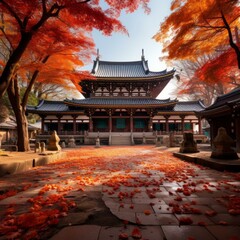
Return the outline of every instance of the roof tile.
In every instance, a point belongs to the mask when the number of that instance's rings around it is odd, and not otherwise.
[[[71,100],[67,99],[64,101],[42,101],[37,107],[28,106],[28,111],[31,112],[70,112],[75,111],[70,109],[68,105],[73,105],[81,107],[86,107],[90,106],[95,107],[101,107],[105,106],[105,107],[117,105],[124,107],[130,106],[132,107],[137,106],[141,106],[145,107],[153,105],[159,105],[159,111],[166,104],[172,103],[174,106],[171,111],[170,109],[167,111],[172,112],[181,112],[190,111],[188,112],[196,111],[196,112],[204,110],[205,108],[201,101],[195,101],[177,102],[177,100],[164,99],[164,100],[157,99],[151,98],[97,98],[87,98],[85,99],[73,99]],[[167,110],[165,109],[163,111]]]
[[[134,106],[135,105],[155,105],[159,104],[160,105],[173,102],[172,100],[168,99],[162,100],[151,98],[88,98],[84,99],[81,99],[65,100],[66,105],[67,103],[78,104],[82,106],[87,105],[93,105],[100,106],[105,105],[103,106],[112,105],[124,105],[122,106],[130,105]]]
[[[198,101],[182,101],[176,102],[178,103],[174,106],[173,111],[177,112],[178,111],[193,111],[197,112],[201,111],[205,109],[205,107],[201,101],[200,100]]]
[[[98,61],[94,61],[94,67],[92,71],[92,74],[96,77],[105,77],[109,78],[110,77],[123,78],[132,77],[130,78],[145,77],[151,77],[164,76],[169,73],[173,73],[174,71],[175,70],[168,72],[166,70],[158,72],[154,72],[150,71],[149,70],[146,66],[148,66],[147,61],[143,61],[123,62],[114,62],[102,61],[96,60]]]

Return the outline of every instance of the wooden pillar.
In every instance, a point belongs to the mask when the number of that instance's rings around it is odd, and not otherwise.
[[[112,113],[110,109],[109,111],[109,119],[108,126],[109,124],[108,128],[109,126],[109,131],[112,132]]]
[[[42,116],[41,119],[41,132],[43,135],[44,131],[44,126],[45,116]]]
[[[201,117],[198,117],[198,122],[199,134],[202,134],[202,124],[201,119],[202,121]]]
[[[190,129],[193,134],[193,127],[192,120],[190,120]]]
[[[213,139],[215,138],[214,134],[213,123],[212,119],[207,119],[208,122],[210,127],[210,132],[211,146],[213,146]]]
[[[166,133],[169,133],[169,116],[164,116],[166,120],[165,125],[166,123]]]
[[[184,128],[184,122],[185,116],[181,116],[181,122],[182,134],[183,134],[185,129]]]
[[[58,136],[60,134],[61,130],[61,117],[63,116],[57,116],[58,121],[57,124],[58,124],[57,126],[57,130]]]
[[[10,141],[9,140],[9,130],[6,130],[6,142]]]
[[[77,130],[76,125],[76,120],[77,116],[75,115],[71,116],[73,117],[73,134],[76,135],[76,128]]]
[[[148,130],[151,132],[153,129],[152,117],[150,116],[149,122],[148,125]]]
[[[89,119],[89,132],[92,132],[93,131],[93,127],[92,116],[90,114]]]
[[[50,127],[51,125],[50,130],[48,127],[48,133],[52,134],[52,130],[53,132],[52,128],[52,124],[53,120],[51,118],[50,123]]]
[[[133,113],[131,109],[130,116],[130,131],[133,132]]]

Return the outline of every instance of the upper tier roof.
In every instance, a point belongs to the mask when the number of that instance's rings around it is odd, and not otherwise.
[[[117,62],[101,61],[97,59],[94,63],[92,71],[92,75],[98,78],[148,78],[163,77],[174,74],[175,70],[168,71],[166,70],[158,72],[153,72],[149,70],[148,66],[148,62],[143,59],[141,61],[125,62]]]
[[[123,108],[135,108],[140,106],[145,107],[150,107],[157,108],[159,112],[163,111],[164,112],[174,113],[175,112],[179,113],[180,112],[197,112],[201,111],[205,108],[201,101],[194,101],[178,102],[177,100],[163,99],[165,100],[144,98],[140,99],[114,99],[112,98],[108,99],[104,99],[97,98],[93,99],[73,99],[71,100],[67,99],[64,101],[54,101],[42,100],[39,105],[34,107],[32,106],[28,106],[27,109],[28,112],[43,114],[52,113],[60,114],[62,113],[83,111],[83,108],[93,107],[94,108],[120,107]],[[71,106],[79,107],[79,109],[73,108],[72,110]],[[164,108],[167,106],[171,106],[168,110]]]

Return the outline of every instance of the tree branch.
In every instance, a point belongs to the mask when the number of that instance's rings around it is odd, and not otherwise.
[[[43,13],[44,15],[47,11],[46,4],[46,0],[42,0],[42,7]]]
[[[240,51],[237,45],[234,43],[232,34],[231,29],[226,19],[222,10],[221,9],[221,13],[222,19],[226,27],[228,33],[229,39],[229,43],[231,47],[235,50],[237,57],[238,65],[239,70],[240,68]]]
[[[86,3],[92,1],[90,0],[81,0],[83,1],[79,1],[79,3]]]
[[[213,26],[209,24],[209,26],[203,25],[193,25],[196,27],[202,28],[215,29],[223,29],[224,28],[225,29],[227,27],[223,26]]]
[[[45,4],[46,0],[42,0],[42,4],[43,10],[44,10],[40,19],[36,24],[32,26],[30,30],[26,32],[22,30],[25,30],[23,24],[21,20],[17,14],[5,1],[6,0],[0,0],[0,4],[3,4],[6,9],[11,13],[18,23],[20,27],[21,31],[21,38],[17,46],[12,53],[7,63],[4,68],[1,76],[0,77],[0,97],[2,97],[7,89],[9,84],[12,80],[11,76],[14,70],[15,66],[21,58],[23,54],[30,42],[35,31],[36,32],[49,18],[54,17],[55,17],[59,14],[60,10],[64,8],[66,6],[59,6],[57,3],[53,4],[51,8],[50,8],[48,12],[45,8]],[[84,0],[82,1],[78,3],[86,3],[90,1],[91,0]]]
[[[29,19],[30,19],[30,16],[25,16],[25,17],[22,24],[23,24],[23,28],[26,29],[27,24]]]
[[[10,6],[10,5],[3,0],[1,0],[0,4],[1,2],[5,8],[9,11],[16,20],[20,27],[20,29],[23,29],[23,24],[21,20],[17,14]]]
[[[43,6],[43,12],[40,20],[33,26],[32,25],[31,31],[36,31],[44,24],[46,20],[52,17],[57,17],[60,11],[61,10],[65,8],[65,6],[61,6],[56,3],[55,2],[47,12],[47,10],[45,5],[45,1],[43,0],[42,4]]]
[[[10,48],[3,40],[2,38],[1,41],[2,43],[9,52],[11,55],[11,49],[12,51],[11,44],[6,36],[5,37],[8,42],[9,42],[10,46]],[[5,35],[3,31],[2,31],[4,35]],[[2,30],[1,27],[0,30]]]
[[[1,52],[0,51],[0,55],[5,59],[7,58],[7,56]]]
[[[25,110],[25,106],[26,107],[29,95],[29,93],[30,93],[37,78],[40,72],[39,70],[35,70],[27,87],[23,96],[22,101],[22,106]],[[43,59],[42,63],[45,64],[49,58],[50,56],[51,55],[48,55]]]
[[[10,46],[9,48],[3,41],[2,41],[6,48],[9,50],[10,54],[11,54],[13,47],[11,42],[6,33],[4,28],[4,22],[5,24],[4,19],[3,13],[2,15],[1,13],[2,26],[3,24],[2,28],[1,26],[0,29],[4,36],[8,42]]]

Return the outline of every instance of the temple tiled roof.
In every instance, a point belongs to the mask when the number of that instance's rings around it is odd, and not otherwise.
[[[208,107],[204,110],[199,113],[202,117],[208,118],[211,117],[215,117],[224,116],[231,113],[234,107],[234,109],[240,108],[240,88],[237,88],[226,94],[222,95],[218,97],[217,98],[213,104]]]
[[[88,98],[86,99],[73,99],[71,100],[67,99],[64,101],[41,101],[39,105],[35,107],[28,106],[27,111],[37,113],[43,113],[42,114],[51,112],[54,113],[68,112],[83,111],[83,108],[92,107],[138,107],[143,106],[144,108],[149,107],[159,108],[158,109],[161,113],[161,107],[172,106],[170,109],[164,109],[163,112],[198,112],[204,110],[204,106],[201,101],[188,101],[184,102],[175,100],[165,99],[164,100],[149,98],[136,98],[132,99],[128,98]],[[72,106],[79,107],[79,109],[71,108]]]
[[[222,106],[230,104],[233,102],[239,102],[240,100],[240,87],[236,88],[228,93],[220,96],[218,96],[213,104],[206,108],[206,112],[208,110],[215,109]]]
[[[170,76],[174,74],[174,70],[170,71],[166,71],[166,70],[158,72],[153,72],[149,70],[147,61],[143,60],[142,61],[124,62],[112,62],[96,60],[94,64],[92,72],[93,76],[103,78],[142,78],[161,77]]]
[[[17,129],[17,125],[16,120],[15,118],[10,116],[10,118],[1,123],[0,124],[0,129],[3,129],[1,130],[6,129],[4,130],[11,129]],[[28,129],[31,130],[36,130],[40,128],[33,125],[35,124],[28,124]]]
[[[205,109],[205,107],[201,100],[197,100],[199,101],[181,101],[177,102],[173,109],[173,111],[178,112],[184,111],[188,111],[199,112]]]
[[[186,112],[200,112],[204,110],[205,108],[205,106],[201,100],[196,100],[198,101],[177,101],[176,104],[172,105],[170,108],[164,109],[159,109],[159,113],[170,114],[174,113],[178,113],[182,114]]]
[[[27,111],[32,112],[43,112],[41,113],[48,112],[57,112],[62,113],[60,112],[65,112],[69,111],[69,107],[62,101],[53,101],[41,100],[38,106],[29,106],[27,107]]]
[[[120,106],[124,107],[129,106],[143,106],[145,107],[155,105],[155,106],[159,105],[163,105],[175,103],[177,101],[175,101],[168,99],[162,100],[151,98],[88,98],[84,99],[79,99],[65,100],[65,103],[69,105],[88,106],[93,106],[98,107],[105,106],[103,107],[112,106]]]

